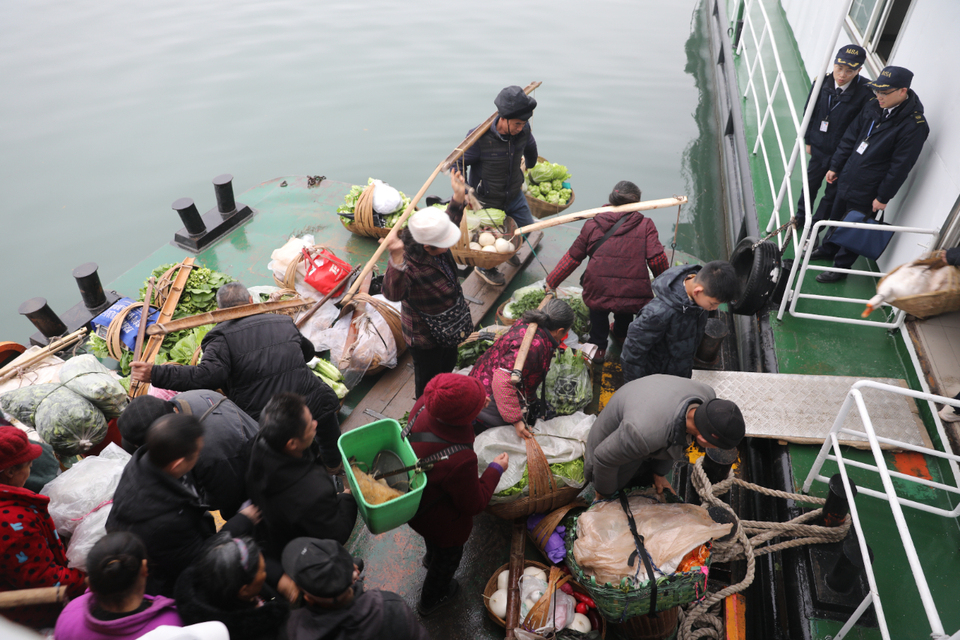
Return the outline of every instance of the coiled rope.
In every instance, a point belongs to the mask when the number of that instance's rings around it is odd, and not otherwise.
[[[728,562],[745,558],[747,565],[743,581],[711,594],[701,601],[680,611],[680,640],[695,640],[701,638],[720,640],[725,637],[723,623],[719,606],[726,597],[741,592],[751,585],[755,577],[756,557],[785,549],[807,545],[838,542],[845,538],[852,522],[848,515],[840,526],[834,527],[806,524],[818,519],[822,512],[822,507],[785,522],[775,522],[740,520],[731,507],[718,497],[727,492],[735,485],[764,495],[806,503],[822,505],[825,499],[766,488],[734,477],[732,470],[726,479],[716,484],[711,483],[703,469],[701,457],[692,467],[692,481],[704,505],[723,508],[733,516],[736,535],[732,540],[713,543],[713,562]],[[790,538],[774,544],[765,544],[776,538]]]

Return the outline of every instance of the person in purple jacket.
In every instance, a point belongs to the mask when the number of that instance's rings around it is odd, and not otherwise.
[[[118,532],[105,535],[93,547],[87,557],[89,591],[68,604],[58,618],[55,628],[55,640],[133,640],[162,625],[180,627],[182,623],[173,600],[164,596],[145,596],[148,569],[146,549],[142,541],[135,535],[128,532]]]

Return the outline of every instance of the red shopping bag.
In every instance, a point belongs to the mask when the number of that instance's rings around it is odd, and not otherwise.
[[[305,269],[305,282],[322,294],[327,294],[348,276],[352,270],[349,264],[335,256],[331,251],[321,248],[317,255],[312,257],[305,247],[302,251]]]

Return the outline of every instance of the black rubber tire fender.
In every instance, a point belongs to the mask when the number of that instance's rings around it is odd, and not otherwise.
[[[730,312],[742,315],[754,315],[765,306],[776,288],[782,273],[780,252],[776,244],[769,241],[760,242],[758,237],[747,236],[738,243],[731,256],[730,262],[736,271],[741,283],[741,293],[738,299],[730,302]]]

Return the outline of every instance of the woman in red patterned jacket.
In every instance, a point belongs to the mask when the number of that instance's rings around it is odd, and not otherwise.
[[[49,498],[24,488],[33,461],[41,455],[42,449],[39,445],[31,443],[24,432],[14,426],[1,426],[0,431],[0,592],[39,587],[62,586],[68,597],[80,596],[85,590],[85,576],[82,571],[68,568],[64,549],[47,509]],[[36,628],[53,627],[61,608],[58,604],[4,609],[3,615],[16,622]]]
[[[524,406],[528,406],[536,400],[538,390],[545,377],[556,349],[564,339],[575,318],[574,312],[566,302],[554,298],[540,310],[530,310],[489,348],[478,360],[469,375],[480,381],[491,400],[490,404],[481,411],[476,421],[477,432],[496,426],[513,425],[520,438],[533,437],[524,421]],[[520,346],[530,323],[537,323],[537,329],[522,369],[520,384],[515,387],[510,382],[511,373],[514,368]]]
[[[457,267],[448,249],[461,239],[460,225],[465,201],[465,184],[460,173],[455,171],[451,174],[451,184],[454,193],[445,213],[434,207],[428,207],[415,213],[406,228],[388,244],[389,258],[381,292],[388,300],[401,302],[401,319],[403,336],[413,360],[415,376],[416,398],[420,397],[429,381],[438,374],[451,372],[456,364],[458,344],[473,330],[473,323],[459,282]],[[444,335],[452,328],[462,329],[458,335]]]
[[[588,342],[597,345],[599,349],[593,360],[603,362],[610,332],[609,313],[614,315],[613,337],[621,343],[626,339],[627,330],[635,315],[654,297],[648,272],[648,265],[655,278],[670,266],[654,222],[638,212],[603,212],[585,223],[576,239],[546,280],[548,290],[557,288],[585,259],[590,258],[583,279],[583,301],[590,311],[591,332]],[[618,206],[641,201],[641,190],[633,183],[626,180],[617,183],[609,196],[609,206]]]

